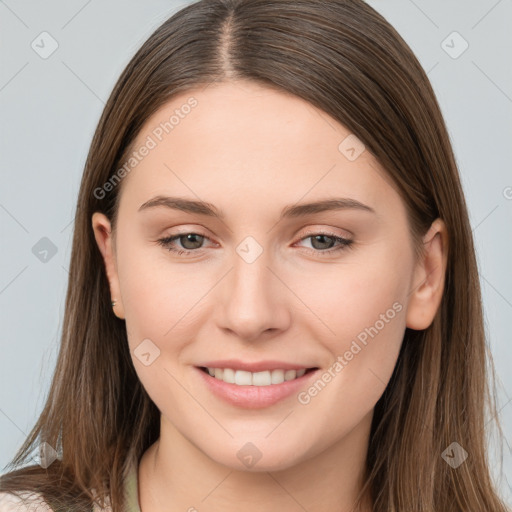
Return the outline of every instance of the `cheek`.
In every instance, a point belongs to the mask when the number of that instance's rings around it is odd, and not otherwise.
[[[398,257],[396,248],[392,245],[383,243],[361,248],[356,251],[342,256],[339,263],[311,265],[307,266],[302,271],[286,275],[286,281],[292,283],[293,289],[311,311],[324,325],[327,338],[331,339],[333,344],[340,343],[340,349],[344,348],[342,340],[350,339],[379,320],[380,316],[389,310],[388,316],[395,318],[395,310],[393,304],[399,302],[404,310],[410,279],[410,263],[409,254],[405,251]],[[308,313],[307,318],[313,318]]]
[[[205,293],[204,272],[202,282],[197,273],[193,271],[191,265],[172,263],[162,248],[149,246],[145,247],[125,246],[119,250],[118,270],[121,292],[125,313],[127,326],[134,333],[148,337],[152,336],[162,339],[174,332],[173,327],[177,322],[186,324],[190,321],[187,312]]]
[[[304,301],[317,318],[307,314],[308,321],[300,320],[303,329],[311,328],[314,339],[326,349],[329,355],[324,361],[324,366],[331,369],[330,375],[325,375],[329,388],[336,394],[324,393],[340,404],[340,412],[352,410],[357,418],[358,411],[362,414],[373,406],[383,392],[395,366],[405,330],[406,321],[405,313],[411,267],[408,253],[403,252],[402,259],[397,258],[395,248],[389,244],[367,251],[365,257],[353,256],[340,265],[332,265],[327,274],[324,270],[315,277],[311,274],[303,279],[298,295],[308,298]]]
[[[194,330],[198,323],[195,316],[200,307],[191,308],[204,293],[190,279],[191,273],[181,271],[180,266],[170,264],[156,248],[136,247],[126,245],[119,250],[118,271],[121,292],[125,314],[126,329],[130,351],[134,366],[140,381],[152,400],[160,410],[165,410],[171,403],[174,410],[179,411],[183,401],[183,390],[178,383],[184,381],[179,362],[182,349],[195,337]]]

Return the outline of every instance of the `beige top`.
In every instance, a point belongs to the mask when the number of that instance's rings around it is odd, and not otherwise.
[[[26,491],[19,493],[19,497],[8,493],[0,493],[0,512],[53,512],[51,508],[45,503],[40,494]],[[125,492],[127,501],[126,512],[141,512],[138,497],[138,469],[137,464],[132,463],[129,472],[125,485]],[[95,504],[92,512],[111,512],[111,506],[107,503],[105,508],[101,508]]]

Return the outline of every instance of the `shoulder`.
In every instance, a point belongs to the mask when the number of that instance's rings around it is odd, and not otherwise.
[[[5,492],[0,492],[0,512],[53,512],[53,511],[44,500],[40,494],[26,491],[15,495]],[[112,512],[108,499],[105,508],[102,508],[95,504],[93,510],[95,512]]]
[[[25,491],[26,492],[21,492],[16,495],[5,492],[0,492],[0,512],[52,512],[52,510],[38,493],[29,492]]]

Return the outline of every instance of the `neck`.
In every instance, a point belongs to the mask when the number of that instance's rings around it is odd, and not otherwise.
[[[294,466],[274,471],[243,471],[217,463],[196,447],[162,416],[160,438],[144,454],[139,465],[139,499],[143,512],[167,510],[171,512],[179,511],[197,512],[205,510],[229,512],[242,509],[248,512],[265,511],[270,512],[315,510],[315,512],[355,512],[355,503],[364,481],[365,465],[372,415],[369,414],[349,433],[334,444],[312,457],[305,456],[303,460]],[[371,512],[370,499],[366,495],[360,507],[361,512]]]

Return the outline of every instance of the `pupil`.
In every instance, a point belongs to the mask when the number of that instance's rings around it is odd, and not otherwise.
[[[319,239],[323,240],[328,239],[331,241],[326,243],[328,246],[331,242],[332,244],[332,237],[330,237],[326,235],[317,235],[312,238],[312,246],[316,249],[327,249],[331,247],[325,247],[325,241],[323,246],[321,242],[320,245],[320,247],[316,246],[315,247],[315,242]]]
[[[196,249],[200,247],[203,238],[201,235],[195,234],[188,234],[182,236],[180,241],[185,249]],[[194,241],[194,237],[199,237],[199,240]],[[190,242],[193,244],[190,246],[186,245]]]

